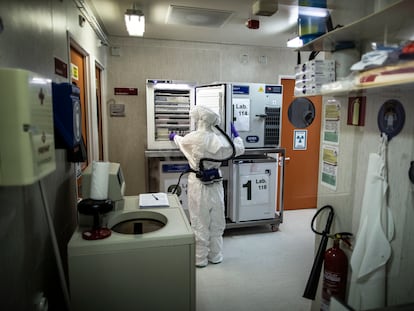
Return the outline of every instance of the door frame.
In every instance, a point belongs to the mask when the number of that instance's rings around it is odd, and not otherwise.
[[[86,120],[86,129],[87,153],[88,163],[90,163],[94,160],[99,160],[98,131],[98,127],[96,118],[92,117],[97,115],[97,106],[95,93],[96,87],[96,82],[93,78],[95,75],[95,70],[96,66],[100,68],[103,74],[103,66],[96,61],[91,61],[91,56],[76,40],[74,36],[67,30],[68,52],[69,67],[70,66],[71,56],[70,58],[71,47],[83,56],[85,65],[84,72],[84,77],[85,105],[87,113]],[[103,139],[103,147],[104,153],[103,158],[106,158],[107,154],[104,142],[106,139],[106,124],[105,120],[106,112],[105,105],[102,104]],[[103,97],[104,91],[101,85],[101,102],[103,102]],[[101,75],[101,81],[103,80]]]
[[[107,158],[107,144],[105,143],[107,140],[107,128],[106,117],[107,113],[106,106],[104,103],[104,95],[103,97],[104,91],[103,83],[104,71],[104,67],[95,59],[95,64],[94,73],[98,69],[100,74],[99,77],[99,83],[100,101],[95,103],[97,107],[100,119],[100,129],[98,123],[98,137],[102,138],[98,140],[98,144],[99,156],[99,160],[105,161]],[[98,90],[98,89],[95,83],[95,89]],[[95,74],[95,80],[98,78]]]

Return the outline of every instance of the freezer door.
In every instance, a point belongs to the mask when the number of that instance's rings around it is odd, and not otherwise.
[[[276,200],[277,163],[275,159],[258,160],[233,160],[233,194],[232,207],[228,217],[234,222],[267,219],[275,218]]]
[[[199,86],[195,87],[195,106],[206,106],[220,115],[221,119],[220,127],[224,130],[229,134],[229,129],[226,128],[227,125],[229,128],[229,122],[228,118],[231,116],[226,112],[228,111],[227,104],[228,99],[227,92],[228,85],[223,83],[224,84],[218,84]]]

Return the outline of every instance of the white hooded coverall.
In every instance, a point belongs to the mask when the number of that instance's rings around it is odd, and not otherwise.
[[[191,226],[195,234],[196,248],[196,266],[203,267],[210,263],[220,263],[223,258],[222,250],[223,242],[222,236],[225,228],[224,199],[224,190],[222,181],[215,182],[211,184],[204,184],[198,179],[194,173],[190,173],[188,177],[188,204]],[[220,116],[210,109],[202,106],[197,106],[191,110],[190,114],[198,129],[182,137],[178,135],[174,135],[174,141],[184,154],[188,161],[192,170],[199,171],[200,159],[205,158],[210,158],[219,160],[227,158],[232,155],[232,147],[227,140],[214,126],[220,124]],[[233,140],[236,151],[236,156],[240,155],[244,153],[244,147],[242,139],[236,136]],[[203,161],[204,169],[219,168],[221,164],[220,162]]]

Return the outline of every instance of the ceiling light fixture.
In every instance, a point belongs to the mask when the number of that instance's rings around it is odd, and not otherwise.
[[[136,8],[136,5],[134,4],[132,9],[128,9],[125,13],[125,22],[127,30],[130,36],[138,36],[142,37],[145,31],[145,17],[143,13],[140,9]]]
[[[303,46],[303,42],[298,36],[296,37],[295,37],[287,41],[287,47],[292,48],[298,48]]]

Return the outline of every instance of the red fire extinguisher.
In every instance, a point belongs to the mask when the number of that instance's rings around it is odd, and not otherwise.
[[[330,299],[334,296],[340,300],[345,300],[346,289],[348,269],[348,259],[344,251],[340,247],[340,241],[342,238],[340,234],[336,234],[334,238],[333,246],[327,250],[324,255],[324,264],[323,283],[322,292],[321,311],[329,311]]]

